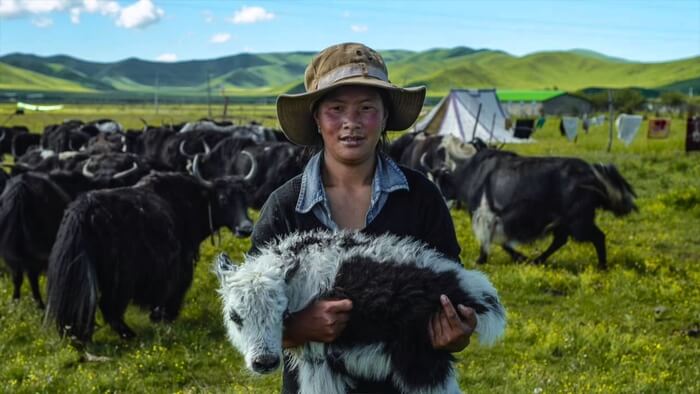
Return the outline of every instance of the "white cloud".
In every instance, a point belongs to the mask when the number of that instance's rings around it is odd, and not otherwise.
[[[31,22],[33,25],[39,28],[45,28],[49,27],[53,25],[53,21],[51,18],[43,16],[39,16],[32,19]]]
[[[166,53],[159,55],[156,59],[157,61],[166,62],[173,62],[177,61],[177,55],[172,53]]]
[[[202,15],[204,19],[205,23],[210,23],[214,22],[214,15],[211,11],[207,10],[206,10],[202,12]]]
[[[235,24],[250,24],[265,21],[271,20],[275,18],[275,14],[269,12],[263,8],[255,6],[251,7],[243,6],[241,9],[235,12],[233,17],[230,20]]]
[[[155,7],[151,0],[140,0],[130,6],[123,8],[117,1],[111,0],[0,0],[0,18],[6,19],[13,18],[30,17],[33,24],[40,27],[45,27],[48,14],[67,12],[73,24],[79,24],[83,14],[97,14],[114,18],[119,17],[117,24],[124,27],[141,27],[160,19],[164,11]],[[138,14],[143,14],[147,17],[141,17],[141,24],[128,21],[139,20]]]
[[[65,10],[69,6],[71,5],[72,1],[66,0],[45,0],[35,1],[25,0],[20,2],[22,5],[29,13],[36,14],[48,13]]]
[[[219,33],[214,35],[210,38],[210,42],[213,43],[219,44],[228,42],[232,38],[231,34],[227,33]]]
[[[351,27],[350,27],[353,32],[359,33],[363,33],[368,31],[368,26],[364,25],[351,25]]]
[[[0,0],[0,18],[12,18],[20,16],[24,11],[18,1],[12,0]]]
[[[98,13],[102,15],[116,15],[120,13],[121,7],[118,2],[114,1],[96,0],[83,0],[82,2],[84,11],[87,13]]]
[[[165,14],[163,10],[155,6],[151,0],[138,0],[137,2],[127,7],[121,9],[115,25],[128,29],[135,28],[142,28],[159,21]]]
[[[38,1],[26,0],[0,0],[0,18],[17,18],[31,14],[36,15],[54,12],[63,11],[70,7],[76,0],[42,0]]]

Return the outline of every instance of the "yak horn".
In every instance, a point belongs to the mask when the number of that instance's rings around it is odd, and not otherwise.
[[[95,174],[88,169],[88,168],[91,163],[92,158],[89,158],[85,163],[83,166],[82,171],[83,176],[84,176],[87,178],[94,178],[95,176]]]
[[[7,131],[3,130],[1,135],[0,136],[0,142],[1,142],[5,139],[6,135],[6,132]]]
[[[192,156],[186,153],[184,148],[186,141],[187,140],[182,140],[179,146],[179,151],[181,155],[188,157],[192,157]]]
[[[194,157],[191,167],[191,174],[196,177],[201,179],[202,177],[200,173],[199,174],[199,169],[198,167],[200,158],[200,154],[196,154]]]
[[[205,155],[209,153],[211,150],[209,146],[205,140],[203,140],[202,143],[203,143],[204,153]]]
[[[134,162],[131,168],[127,170],[119,172],[113,175],[113,176],[114,179],[118,179],[126,176],[133,172],[137,171],[138,169],[138,164],[135,162]]]
[[[251,167],[248,173],[244,176],[243,180],[247,181],[251,180],[255,175],[257,171],[257,162],[253,155],[248,152],[242,149],[241,153],[249,158],[251,162]]]

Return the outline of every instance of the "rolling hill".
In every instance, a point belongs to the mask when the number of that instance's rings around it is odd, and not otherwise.
[[[313,55],[312,51],[281,53],[252,54],[246,53],[215,59],[164,63],[131,58],[111,63],[91,62],[62,55],[47,57],[16,53],[0,57],[0,91],[65,92],[78,92],[105,94],[146,94],[154,92],[156,85],[161,95],[205,96],[209,86],[213,92],[236,96],[274,96],[282,92],[303,92],[303,77],[305,66]],[[690,87],[700,92],[700,56],[662,63],[642,63],[612,57],[582,49],[567,51],[539,52],[519,57],[501,51],[457,47],[432,49],[420,52],[401,50],[381,51],[389,66],[392,81],[403,86],[426,85],[430,96],[441,96],[454,87],[517,89],[553,89],[577,91],[592,87],[616,88],[633,87],[659,91],[670,90],[687,91]]]

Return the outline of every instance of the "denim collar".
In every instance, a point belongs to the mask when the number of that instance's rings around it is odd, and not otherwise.
[[[372,192],[369,210],[367,214],[366,225],[379,213],[389,193],[399,190],[409,190],[408,182],[405,176],[396,163],[382,152],[377,155],[377,163],[372,183]],[[299,213],[306,214],[319,204],[320,211],[316,208],[315,213],[319,212],[328,220],[320,220],[326,224],[330,223],[330,211],[321,175],[321,166],[323,162],[323,154],[319,152],[313,156],[307,164],[302,175],[301,188],[295,209]]]

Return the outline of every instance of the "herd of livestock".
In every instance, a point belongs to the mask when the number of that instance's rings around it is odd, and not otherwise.
[[[271,192],[302,171],[310,156],[310,149],[290,144],[281,132],[256,124],[236,125],[205,120],[167,127],[146,126],[143,130],[125,130],[111,119],[90,122],[70,121],[46,127],[41,135],[20,127],[0,128],[0,154],[14,156],[14,162],[4,164],[10,172],[0,171],[0,254],[12,273],[15,300],[26,273],[35,301],[56,324],[59,331],[79,342],[89,342],[94,330],[95,314],[98,306],[106,323],[125,339],[135,335],[122,318],[129,302],[148,309],[152,321],[171,321],[176,318],[192,279],[200,243],[224,226],[242,238],[251,234],[253,225],[247,214],[248,208],[260,209]],[[552,245],[532,261],[543,262],[570,238],[594,244],[600,268],[606,268],[605,234],[595,225],[595,209],[602,208],[623,216],[636,209],[633,189],[613,165],[590,164],[575,158],[545,158],[525,157],[489,147],[479,140],[467,143],[451,137],[406,133],[389,146],[386,153],[399,163],[429,176],[447,199],[456,201],[470,212],[475,235],[481,246],[478,262],[486,262],[491,243],[501,245],[515,261],[527,258],[514,247],[552,233]],[[43,303],[38,278],[42,272],[47,272],[47,304]]]

